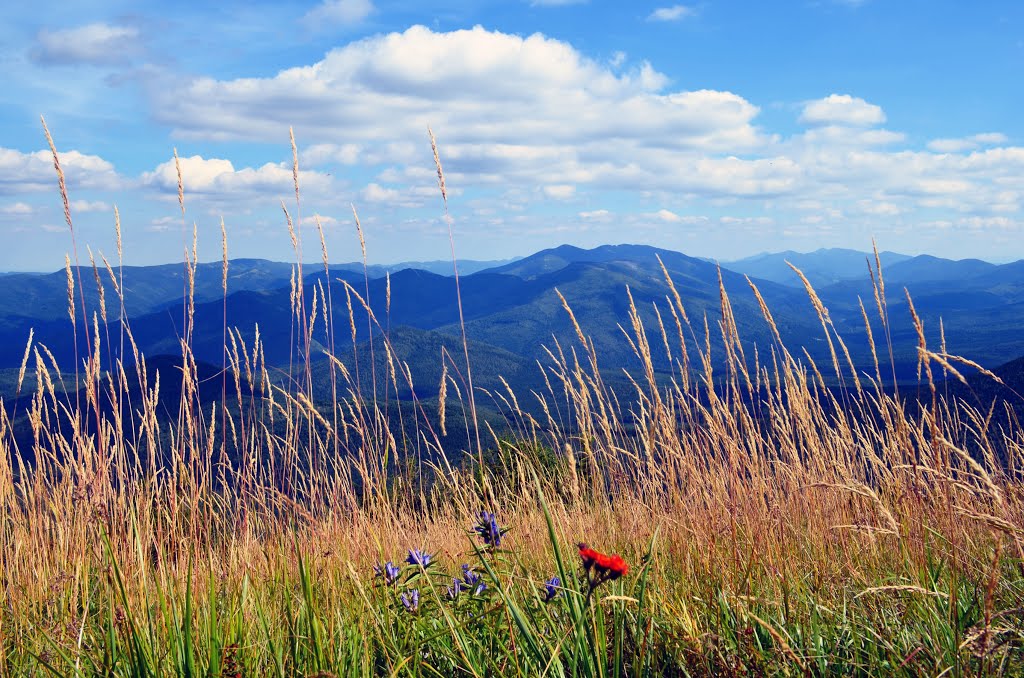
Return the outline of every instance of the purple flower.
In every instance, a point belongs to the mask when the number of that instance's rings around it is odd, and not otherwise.
[[[554,576],[545,582],[544,587],[544,602],[549,602],[557,597],[559,589],[561,586],[561,581],[558,576]]]
[[[481,575],[472,570],[468,564],[462,564],[463,576],[463,580],[468,588],[475,586],[481,579]]]
[[[413,589],[406,593],[402,593],[400,596],[401,603],[408,612],[414,614],[418,612],[419,602],[419,593],[418,589]]]
[[[497,523],[495,514],[487,511],[481,511],[478,517],[478,521],[473,529],[482,539],[487,546],[491,548],[499,548],[503,532]]]
[[[430,564],[431,559],[433,556],[425,551],[417,548],[409,550],[409,555],[406,560],[408,564],[426,567]]]
[[[390,561],[389,561],[381,565],[377,565],[373,568],[376,576],[382,578],[386,585],[390,585],[396,582],[400,573],[400,568]]]
[[[448,598],[453,602],[457,600],[461,591],[463,588],[463,583],[457,578],[453,578],[451,586],[446,589]]]
[[[472,570],[468,564],[463,564],[462,568],[463,572],[463,589],[474,589],[474,595],[480,595],[487,587],[480,574]]]

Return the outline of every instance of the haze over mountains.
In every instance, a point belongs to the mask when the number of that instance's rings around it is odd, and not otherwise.
[[[764,253],[731,262],[723,262],[724,267],[749,276],[795,286],[803,285],[788,264],[792,264],[803,272],[814,285],[820,286],[851,279],[864,279],[868,277],[868,259],[873,257],[864,252],[849,249],[833,248],[824,248],[808,253],[787,251],[776,253]],[[886,274],[890,265],[909,260],[912,256],[885,251],[879,254],[879,259]]]
[[[668,360],[658,321],[659,313],[675,360],[680,360],[677,328],[659,258],[672,278],[692,326],[682,330],[692,361],[698,360],[693,346],[705,343],[705,316],[714,360],[724,357],[719,325],[722,315],[719,274],[749,361],[756,345],[763,362],[773,346],[773,338],[746,277],[755,284],[769,307],[787,348],[795,357],[811,356],[826,373],[832,364],[822,327],[800,279],[785,262],[801,268],[826,306],[859,371],[875,374],[860,303],[862,299],[877,342],[883,338],[865,253],[846,250],[769,254],[720,265],[676,252],[638,245],[610,245],[587,250],[565,245],[509,262],[460,262],[463,311],[479,387],[497,389],[501,375],[521,394],[543,383],[537,362],[548,363],[547,350],[580,351],[572,322],[557,293],[564,295],[583,331],[591,337],[601,365],[614,379],[641,366],[622,331],[629,329],[630,294],[645,324],[658,372],[667,377],[679,367]],[[881,257],[898,379],[916,379],[917,340],[903,287],[909,289],[933,350],[940,348],[940,318],[949,350],[992,368],[1024,355],[1024,260],[1001,266],[976,260],[957,261],[884,252]],[[365,278],[361,264],[332,265],[329,278],[318,261],[303,266],[305,301],[308,315],[315,295],[321,312],[329,302],[334,320],[332,339],[320,313],[312,337],[319,348],[331,345],[342,360],[353,360],[349,301],[357,351],[366,358],[372,323],[355,294],[368,300],[378,324],[373,333],[390,331],[399,359],[408,362],[421,397],[436,392],[444,348],[455,357],[462,353],[454,277],[437,273],[451,269],[451,262],[434,262],[422,268],[369,267]],[[257,324],[268,364],[285,368],[298,359],[291,305],[292,264],[255,260],[233,260],[229,266],[227,299],[223,297],[221,263],[201,264],[196,270],[194,352],[197,360],[219,368],[223,361],[224,319],[251,345]],[[0,368],[17,368],[22,363],[29,331],[52,352],[62,369],[72,369],[77,354],[68,311],[66,273],[6,275],[0,289]],[[134,338],[144,356],[179,355],[184,284],[182,264],[114,269]],[[100,269],[108,327],[99,319],[100,303],[93,269],[81,269],[90,321],[96,313],[103,339],[103,355],[115,358],[120,346],[119,304],[108,271]],[[76,296],[78,355],[85,355],[80,301]],[[323,359],[316,349],[311,359]]]

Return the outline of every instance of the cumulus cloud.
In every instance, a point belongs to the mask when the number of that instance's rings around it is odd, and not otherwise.
[[[828,124],[811,128],[802,134],[802,139],[804,143],[827,147],[860,146],[882,146],[895,144],[906,140],[905,134],[884,129],[867,129],[845,125]]]
[[[664,222],[673,223],[680,222],[681,218],[679,215],[669,210],[663,208],[657,211],[654,215],[656,218]]]
[[[27,192],[48,191],[56,191],[58,185],[51,152],[47,150],[25,153],[12,149],[0,148],[0,194],[14,195]],[[112,164],[98,156],[83,154],[75,150],[58,153],[69,189],[115,189],[123,184]]]
[[[867,102],[863,99],[844,94],[832,94],[824,98],[808,102],[804,106],[801,116],[801,121],[808,124],[817,125],[837,124],[855,126],[867,126],[884,123],[886,119],[885,115],[881,107]]]
[[[70,203],[70,207],[73,213],[76,212],[101,212],[111,210],[110,206],[105,202],[97,200],[98,201],[80,200],[72,200]]]
[[[429,124],[437,133],[449,188],[480,186],[540,193],[550,201],[585,196],[596,190],[655,192],[689,199],[772,201],[772,209],[785,210],[797,201],[813,199],[825,205],[818,212],[831,221],[844,212],[867,215],[857,202],[878,194],[879,201],[906,211],[956,202],[971,211],[1012,210],[1024,189],[1018,148],[989,148],[1007,141],[1001,134],[976,135],[957,154],[907,150],[905,133],[880,127],[887,120],[882,107],[850,94],[832,94],[803,103],[799,118],[808,128],[786,139],[767,133],[757,125],[758,107],[735,92],[672,88],[668,78],[647,62],[627,68],[624,58],[597,62],[567,43],[541,35],[517,36],[480,28],[443,33],[417,25],[403,32],[372,36],[334,49],[320,61],[265,77],[228,80],[200,78],[158,94],[153,111],[182,135],[205,139],[242,139],[280,143],[292,123],[305,138],[344,140],[307,147],[300,157],[304,166],[351,165],[380,168],[373,182],[362,189],[362,200],[415,207],[436,199],[432,160],[424,132]],[[269,167],[264,174],[275,171],[287,186],[287,167]]]
[[[693,9],[684,5],[674,5],[655,9],[648,17],[648,21],[663,21],[661,22],[676,21],[691,16],[695,13]]]
[[[1024,189],[1020,176],[1024,169],[1024,148],[1011,147],[980,150],[967,153],[935,153],[930,151],[888,150],[869,148],[805,145],[798,138],[785,150],[802,169],[801,186],[798,199],[775,202],[774,209],[784,209],[788,206],[823,213],[829,207],[840,208],[849,203],[856,213],[883,220],[899,214],[906,224],[919,220],[934,220],[934,215],[921,212],[925,210],[980,215],[1019,213]]]
[[[1004,134],[996,132],[991,132],[989,133],[982,133],[973,135],[971,139],[981,145],[990,145],[1003,144],[1008,141],[1008,137]]]
[[[303,16],[303,23],[312,28],[322,28],[328,26],[347,26],[360,23],[375,10],[372,0],[325,0]]]
[[[521,145],[534,138],[549,143],[574,144],[621,139],[681,148],[750,147],[762,141],[752,122],[759,109],[734,93],[717,91],[665,91],[668,79],[645,62],[622,74],[586,57],[566,43],[537,34],[525,37],[477,28],[443,33],[416,25],[403,32],[376,36],[337,48],[313,65],[289,69],[270,77],[221,81],[199,77],[182,89],[159,92],[155,108],[156,114],[183,135],[211,139],[248,139],[266,141],[286,138],[288,125],[294,123],[306,135],[319,138],[340,137],[351,143],[422,139],[428,123],[447,137],[446,142]]]
[[[232,162],[226,159],[212,158],[208,159],[198,155],[179,158],[185,195],[197,194],[226,199],[247,199],[256,196],[275,201],[294,193],[292,167],[290,163],[267,163],[257,168],[246,167],[236,170]],[[142,173],[141,184],[177,196],[178,177],[174,159],[159,164],[153,171]],[[299,175],[300,190],[321,191],[330,185],[330,177],[318,172],[301,171]]]
[[[931,150],[941,153],[957,153],[977,149],[981,147],[1006,143],[1009,139],[1002,133],[980,133],[968,137],[956,138],[941,138],[930,141],[926,146]]]
[[[361,194],[363,199],[369,202],[392,202],[396,203],[402,199],[402,193],[397,189],[384,187],[377,183],[369,183],[363,190]]]
[[[39,32],[34,45],[29,52],[30,59],[38,63],[47,65],[66,64],[79,64],[106,65],[123,63],[138,46],[139,30],[132,26],[122,26],[103,23],[92,23],[78,27],[53,31],[45,29]]]
[[[164,89],[156,98],[154,113],[184,136],[206,139],[247,139],[273,143],[287,138],[290,124],[305,138],[345,140],[311,147],[302,151],[303,165],[384,165],[376,180],[381,186],[422,185],[434,174],[425,130],[430,125],[436,130],[449,186],[575,186],[576,193],[595,188],[706,191],[728,195],[775,194],[793,189],[799,169],[785,159],[762,161],[749,155],[773,142],[754,124],[759,108],[731,91],[670,89],[668,78],[646,62],[622,69],[586,57],[567,43],[537,34],[525,37],[477,28],[443,33],[417,25],[405,31],[371,37],[337,48],[313,65],[285,70],[270,77],[223,80],[199,77],[180,89]],[[551,199],[565,198],[567,188],[544,192]]]
[[[414,186],[392,187],[383,186],[375,182],[371,182],[360,193],[362,200],[371,203],[385,204],[389,206],[409,208],[421,207],[431,200],[437,200],[439,195],[436,186]],[[456,195],[461,191],[457,189],[453,191],[449,191],[449,195]]]
[[[22,202],[15,202],[13,203],[0,206],[0,214],[7,216],[21,217],[33,214],[35,210],[29,204]]]

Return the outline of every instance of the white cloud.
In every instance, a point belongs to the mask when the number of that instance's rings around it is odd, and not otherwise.
[[[102,201],[74,200],[70,201],[71,213],[80,212],[98,212],[107,211],[111,209],[107,203]]]
[[[343,222],[334,217],[326,215],[316,215],[308,217],[301,218],[300,225],[316,229],[318,220],[321,227],[325,229],[338,226]]]
[[[927,147],[931,150],[941,153],[956,153],[979,148],[983,146],[1002,144],[1006,143],[1008,139],[1005,134],[997,133],[980,133],[968,137],[958,138],[942,138],[933,140],[927,143]]]
[[[981,133],[973,135],[971,138],[978,143],[982,145],[993,145],[1006,143],[1008,139],[1006,135],[998,132],[991,132],[989,133]]]
[[[581,219],[599,221],[605,221],[609,220],[611,216],[611,212],[606,209],[600,209],[596,210],[579,212],[578,215]]]
[[[886,216],[888,217],[897,216],[907,211],[898,205],[891,202],[864,199],[857,202],[861,212],[865,214],[876,216]]]
[[[886,119],[881,107],[869,103],[862,99],[843,94],[832,94],[824,98],[806,103],[804,107],[800,118],[802,122],[814,125],[822,125],[835,124],[855,126],[866,126],[884,123]]]
[[[397,203],[403,198],[402,192],[397,189],[384,187],[376,183],[369,183],[363,190],[361,194],[364,201],[371,202],[386,202]]]
[[[58,180],[53,164],[53,156],[49,150],[42,150],[30,153],[25,153],[12,149],[0,148],[0,195],[42,191],[58,191]],[[101,189],[117,189],[122,183],[112,164],[95,155],[88,155],[73,150],[58,153],[69,190],[82,188]]]
[[[558,200],[567,200],[573,197],[576,192],[576,186],[569,184],[556,184],[554,185],[548,185],[543,187],[543,192],[547,197]]]
[[[151,232],[160,233],[175,231],[183,227],[181,217],[163,216],[151,220],[147,230]]]
[[[663,222],[672,223],[676,223],[681,221],[681,217],[677,214],[664,208],[657,211],[654,216]]]
[[[658,8],[651,12],[647,19],[650,21],[676,21],[691,16],[695,13],[693,9],[684,5],[673,5],[673,6]]]
[[[757,127],[758,107],[732,91],[672,89],[667,77],[646,62],[619,72],[626,60],[594,61],[564,42],[537,34],[525,37],[477,28],[444,33],[417,26],[404,31],[357,40],[331,51],[321,61],[265,77],[230,80],[196,79],[180,89],[169,88],[155,99],[155,114],[187,137],[281,142],[292,123],[302,138],[344,140],[307,147],[300,156],[303,167],[336,164],[379,168],[373,183],[362,189],[361,199],[393,206],[425,206],[437,198],[426,128],[431,125],[437,134],[449,188],[478,186],[540,193],[553,200],[587,196],[598,190],[655,192],[660,196],[717,201],[771,201],[770,209],[784,212],[800,201],[817,201],[830,221],[845,213],[886,218],[896,205],[909,218],[920,207],[939,208],[955,203],[970,213],[1012,212],[1024,191],[1024,149],[984,147],[1007,142],[998,132],[970,137],[977,152],[942,154],[904,150],[908,138],[901,131],[880,128],[886,117],[881,107],[848,94],[833,94],[803,104],[801,119],[809,128],[784,140]],[[260,171],[276,172],[286,191],[289,167],[271,166]],[[873,215],[858,203],[869,198],[881,204]]]
[[[52,31],[44,29],[37,34],[35,44],[30,50],[29,55],[32,60],[42,64],[79,64],[108,65],[124,62],[138,47],[139,30],[132,26],[121,26],[102,23],[92,23],[74,28]]]
[[[566,43],[537,34],[524,38],[479,28],[442,34],[418,25],[400,33],[375,36],[336,49],[311,66],[290,69],[269,77],[220,81],[201,77],[181,89],[161,92],[154,113],[185,136],[209,139],[246,139],[281,142],[293,123],[301,138],[345,140],[343,144],[319,144],[302,151],[302,165],[317,166],[332,163],[387,166],[375,177],[378,183],[402,191],[401,185],[423,186],[433,181],[433,165],[425,130],[431,125],[437,134],[449,187],[484,185],[534,189],[538,186],[576,186],[576,194],[598,187],[617,189],[653,189],[746,196],[794,191],[799,170],[788,158],[750,158],[772,141],[753,124],[759,108],[732,92],[669,90],[666,77],[646,62],[620,72],[582,55]]]
[[[371,203],[379,203],[394,207],[413,208],[422,207],[430,201],[440,201],[440,195],[436,185],[405,186],[399,187],[387,187],[371,181],[360,193],[362,200]],[[461,194],[461,189],[452,187],[448,192],[449,196]]]
[[[973,185],[969,182],[958,179],[948,178],[921,178],[912,183],[908,192],[914,192],[913,188],[920,193],[934,195],[944,195],[967,192],[973,188]]]
[[[155,102],[155,114],[183,135],[200,138],[280,141],[292,123],[308,138],[345,138],[347,143],[370,146],[383,141],[415,142],[422,149],[425,127],[432,124],[446,150],[453,144],[565,145],[627,139],[638,147],[648,143],[682,149],[753,147],[763,140],[752,123],[759,110],[737,94],[718,91],[664,91],[668,79],[646,63],[620,74],[582,55],[566,43],[537,34],[525,38],[479,28],[441,33],[417,25],[403,32],[375,36],[334,49],[316,64],[285,70],[272,77],[222,81],[199,77],[182,89],[161,90]]]
[[[811,128],[802,134],[802,139],[805,143],[826,146],[879,146],[890,145],[905,141],[905,134],[884,129],[867,129],[843,125],[827,124]]]
[[[372,0],[325,0],[308,12],[303,18],[303,22],[312,28],[322,28],[326,25],[345,26],[356,24],[362,21],[375,10]]]
[[[16,202],[14,203],[0,206],[0,214],[7,216],[13,216],[17,217],[28,216],[35,212],[34,208],[26,203],[22,202]]]
[[[254,197],[275,201],[294,195],[294,187],[291,163],[267,163],[258,168],[247,167],[236,170],[231,160],[214,158],[207,159],[197,155],[189,157],[180,157],[180,162],[184,191],[187,201],[190,194],[198,194],[221,199],[250,199]],[[142,173],[141,183],[176,196],[178,188],[178,178],[174,159],[159,164],[153,171]],[[322,173],[309,171],[299,171],[300,191],[321,192],[330,185],[330,178]]]
[[[966,138],[942,138],[929,141],[926,148],[941,153],[955,153],[976,148],[977,144],[971,140]]]
[[[960,219],[958,225],[975,230],[990,230],[994,229],[1003,230],[1024,230],[1024,220],[1008,218],[1003,216],[987,217],[972,216]]]
[[[719,218],[719,222],[724,225],[737,226],[769,226],[775,222],[772,218],[763,216],[753,217],[742,217],[724,216]]]
[[[316,166],[334,162],[345,165],[353,165],[359,162],[362,149],[358,144],[340,144],[342,145],[324,143],[311,146],[303,150],[300,156],[300,164]]]

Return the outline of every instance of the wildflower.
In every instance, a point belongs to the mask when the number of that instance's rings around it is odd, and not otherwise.
[[[400,598],[401,602],[407,612],[414,614],[418,612],[419,602],[419,593],[418,589],[413,589],[405,593],[401,593]]]
[[[462,567],[463,575],[463,579],[468,586],[473,586],[481,579],[481,575],[472,570],[470,564],[463,564]]]
[[[593,568],[593,575],[590,580],[590,589],[592,590],[605,581],[618,579],[628,573],[628,565],[620,555],[607,555],[590,548],[584,543],[579,543],[579,553],[585,569],[589,573]]]
[[[473,595],[477,596],[485,591],[487,587],[480,574],[472,570],[468,564],[463,564],[462,568],[463,572],[464,589],[475,589]]]
[[[461,580],[457,578],[453,578],[451,586],[446,588],[447,596],[453,602],[457,600],[463,587],[463,584]]]
[[[497,523],[495,514],[487,511],[481,511],[478,517],[478,521],[476,525],[473,529],[483,540],[486,545],[490,548],[499,548],[503,532]]]
[[[624,561],[622,557],[616,554],[616,555],[609,556],[604,564],[607,571],[609,579],[614,580],[628,573],[628,564]]]
[[[406,562],[412,565],[420,566],[424,568],[428,566],[433,556],[425,551],[417,548],[418,549],[410,549]]]
[[[554,576],[545,582],[544,587],[544,602],[549,602],[558,596],[558,591],[561,586],[561,581],[558,576]]]
[[[400,568],[390,561],[389,561],[381,565],[377,565],[373,568],[376,576],[382,578],[386,585],[390,585],[397,581],[400,572]]]
[[[583,562],[584,567],[588,572],[591,568],[602,556],[602,554],[593,549],[589,548],[587,544],[583,543],[578,544],[579,550],[579,554]]]

